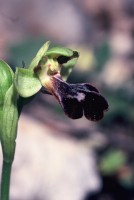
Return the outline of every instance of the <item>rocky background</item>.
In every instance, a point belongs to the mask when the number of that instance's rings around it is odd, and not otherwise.
[[[89,82],[96,86],[107,99],[109,103],[109,110],[105,115],[104,119],[97,123],[88,121],[84,118],[77,120],[72,120],[67,118],[60,107],[52,96],[42,94],[38,93],[30,104],[26,105],[20,118],[18,130],[17,145],[11,180],[11,200],[134,200],[134,102],[134,0],[114,0],[110,1],[104,0],[55,0],[0,0],[0,58],[5,60],[11,65],[14,70],[16,65],[22,67],[22,60],[27,66],[37,51],[45,41],[51,40],[53,45],[58,44],[78,50],[80,53],[80,57],[76,67],[68,80],[70,83]]]

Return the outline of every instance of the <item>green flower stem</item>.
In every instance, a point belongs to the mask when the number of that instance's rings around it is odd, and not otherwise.
[[[1,179],[1,196],[0,200],[9,200],[9,196],[10,182],[11,170],[12,166],[12,162],[8,162],[8,163],[3,160],[2,176]]]

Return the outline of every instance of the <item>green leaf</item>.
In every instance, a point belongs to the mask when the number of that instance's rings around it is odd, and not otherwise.
[[[36,67],[42,58],[46,53],[47,49],[48,50],[50,43],[50,41],[47,41],[40,49],[37,53],[36,55],[29,66],[29,69],[32,70]]]
[[[32,71],[28,69],[21,68],[17,68],[16,72],[15,73],[14,83],[17,91],[21,97],[29,97],[35,94],[40,90],[42,86],[39,79],[36,74]]]
[[[124,153],[122,151],[118,150],[111,150],[105,154],[101,161],[100,165],[101,171],[102,169],[103,174],[112,174],[116,172],[126,161],[126,157]]]
[[[15,148],[15,142],[17,131],[18,118],[17,101],[18,95],[13,85],[13,83],[6,93],[4,101],[3,111],[2,120],[2,128],[1,141],[3,153],[4,159],[7,162],[12,162],[13,160]]]
[[[66,63],[62,65],[61,71],[61,75],[63,80],[66,81],[73,69],[73,68],[75,65],[78,59],[78,57],[74,58],[73,58]]]
[[[71,49],[63,47],[57,46],[58,47],[53,47],[47,51],[45,55],[53,57],[57,57],[61,55],[63,56],[70,57],[73,55],[73,51]]]
[[[11,85],[12,83],[14,74],[12,70],[7,63],[2,60],[0,60],[0,126],[1,124],[1,118],[3,107],[5,95],[7,91]]]

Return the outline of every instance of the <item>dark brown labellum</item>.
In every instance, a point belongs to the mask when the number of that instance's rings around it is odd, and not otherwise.
[[[104,110],[105,112],[108,108],[108,104],[106,100],[99,92],[95,87],[87,83],[77,84],[69,84],[65,82],[58,77],[56,76],[52,76],[51,79],[53,88],[52,88],[51,92],[56,98],[58,100],[64,111],[67,116],[73,119],[78,119],[82,117],[84,115],[89,120],[93,121],[97,121],[103,118]]]

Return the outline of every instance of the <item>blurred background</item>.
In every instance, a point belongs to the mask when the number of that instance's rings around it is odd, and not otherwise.
[[[109,110],[101,121],[97,122],[91,122],[84,118],[77,120],[72,120],[65,116],[60,106],[51,95],[45,95],[40,92],[36,95],[31,103],[26,105],[20,118],[19,122],[16,151],[11,180],[10,200],[134,200],[134,102],[134,0],[114,0],[110,1],[104,0],[39,0],[0,0],[0,58],[9,63],[14,70],[16,66],[22,67],[23,60],[27,67],[38,50],[47,40],[51,40],[53,45],[60,45],[75,49],[80,52],[80,57],[76,66],[68,80],[71,83],[76,83],[89,82],[98,88],[109,102]],[[2,160],[2,156],[1,158],[0,167]]]

